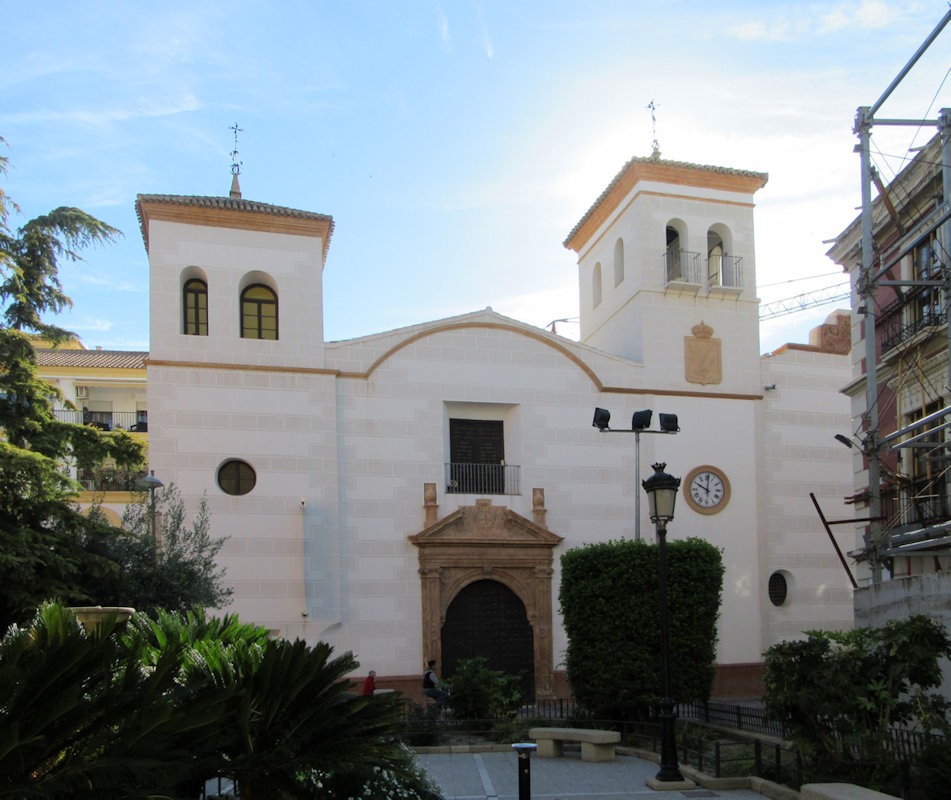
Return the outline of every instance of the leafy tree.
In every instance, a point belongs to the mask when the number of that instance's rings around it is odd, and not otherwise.
[[[566,674],[574,696],[579,703],[602,718],[619,720],[644,716],[662,697],[659,604],[659,546],[642,541],[622,541],[593,544],[563,554],[560,602],[567,637]],[[708,542],[695,538],[667,542],[669,627],[672,691],[676,703],[709,699],[715,673],[718,616],[724,568],[720,551]]]
[[[945,724],[948,702],[940,695],[928,693],[942,684],[940,660],[951,657],[951,641],[941,623],[921,614],[910,618],[890,621],[882,628],[861,628],[845,632],[809,631],[805,640],[777,643],[765,652],[765,707],[770,716],[784,724],[788,735],[819,774],[850,775],[857,780],[869,777],[862,764],[896,765],[890,744],[890,727],[915,725],[927,731]]]
[[[184,502],[177,487],[172,484],[156,491],[155,504],[156,536],[153,540],[151,498],[144,493],[126,507],[123,516],[123,534],[98,541],[98,552],[120,567],[100,580],[97,593],[98,603],[132,607],[153,617],[159,609],[184,612],[194,607],[220,608],[228,604],[233,591],[224,581],[225,571],[217,566],[215,558],[227,539],[210,535],[210,516],[204,496],[200,499],[194,520],[188,524]]]
[[[55,420],[51,401],[62,396],[57,389],[36,375],[36,358],[31,336],[39,334],[55,343],[73,337],[69,332],[43,321],[42,314],[58,312],[70,304],[56,276],[59,259],[77,260],[82,247],[112,241],[120,232],[76,208],[63,207],[29,221],[13,233],[9,226],[10,212],[18,209],[5,193],[0,192],[0,301],[5,304],[0,331],[0,459],[0,626],[5,629],[11,621],[28,618],[44,598],[56,596],[75,602],[91,602],[98,581],[117,567],[88,546],[114,533],[100,522],[80,516],[72,500],[77,487],[63,470],[68,461],[85,468],[109,459],[124,467],[142,463],[143,447],[122,431],[108,433]],[[6,172],[7,158],[0,156],[0,175]]]

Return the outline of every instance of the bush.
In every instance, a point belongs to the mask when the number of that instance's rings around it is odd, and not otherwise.
[[[941,623],[921,614],[907,619],[891,621],[882,628],[861,628],[844,632],[810,631],[806,640],[775,644],[765,654],[765,707],[770,716],[784,724],[789,738],[796,744],[814,774],[848,775],[868,786],[874,783],[884,785],[894,781],[898,765],[891,744],[891,727],[901,725],[929,731],[945,725],[948,702],[942,697],[928,692],[941,684],[940,659],[951,656],[951,643]],[[870,770],[868,764],[880,765]]]
[[[951,784],[951,740],[945,736],[935,738],[926,745],[920,754],[918,760],[915,785],[920,789],[922,800],[946,800],[948,793],[948,788]]]
[[[661,697],[659,594],[658,581],[659,546],[642,541],[620,541],[595,544],[569,551],[562,556],[561,609],[569,644],[566,654],[567,677],[576,701],[602,719],[620,720],[643,717]],[[695,538],[668,543],[668,597],[672,692],[676,703],[708,700],[714,680],[717,636],[716,629],[724,569],[720,550],[707,542]]]
[[[519,677],[495,670],[487,669],[487,658],[480,656],[476,658],[460,660],[452,676],[445,681],[449,693],[448,704],[457,719],[475,720],[502,717],[513,717],[517,712],[522,702]]]

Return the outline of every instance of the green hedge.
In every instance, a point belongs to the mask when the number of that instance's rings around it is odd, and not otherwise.
[[[641,715],[662,696],[658,563],[659,546],[641,541],[623,541],[594,544],[563,554],[560,594],[561,611],[568,640],[566,656],[567,677],[576,701],[596,714],[608,719],[625,719]],[[714,680],[717,637],[716,626],[720,606],[724,568],[719,549],[701,539],[667,542],[668,585],[672,690],[676,702],[708,700]]]

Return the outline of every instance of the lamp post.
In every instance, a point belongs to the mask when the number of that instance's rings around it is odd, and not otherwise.
[[[634,433],[635,437],[635,540],[640,541],[640,494],[636,490],[636,486],[641,483],[640,476],[640,437],[641,433],[654,434],[675,434],[680,430],[678,426],[678,418],[676,414],[658,413],[660,430],[649,430],[652,416],[652,410],[645,410],[634,412],[632,419],[631,429],[610,429],[609,424],[611,415],[609,410],[596,408],[594,413],[593,426],[598,428],[600,433]]]
[[[642,482],[643,487],[648,496],[650,517],[655,526],[659,547],[659,575],[663,694],[660,704],[661,740],[661,765],[655,779],[659,782],[684,782],[680,771],[677,757],[675,735],[675,715],[670,683],[666,548],[666,524],[673,519],[677,494],[681,480],[664,472],[666,463],[653,463],[654,474]]]
[[[154,470],[151,470],[149,475],[141,478],[139,482],[141,487],[147,489],[150,493],[150,512],[151,534],[153,543],[153,547],[157,547],[156,512],[155,490],[164,487],[164,483],[159,479],[154,476]]]

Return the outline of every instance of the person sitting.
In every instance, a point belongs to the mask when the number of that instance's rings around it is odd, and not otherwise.
[[[429,697],[435,701],[435,707],[437,711],[441,712],[448,694],[440,688],[440,682],[435,671],[436,660],[430,660],[427,665],[427,669],[424,674],[423,679],[423,692],[425,696]]]

